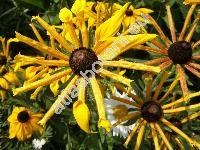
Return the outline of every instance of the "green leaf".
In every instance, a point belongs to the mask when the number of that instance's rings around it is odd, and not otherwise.
[[[104,128],[103,130],[102,126],[100,129],[99,127],[99,133],[101,141],[101,143],[104,143],[105,139],[105,135],[106,133]]]
[[[42,0],[20,0],[18,1],[24,2],[31,5],[38,7],[42,9],[45,9],[45,3],[46,5],[45,1],[47,0],[44,1]]]

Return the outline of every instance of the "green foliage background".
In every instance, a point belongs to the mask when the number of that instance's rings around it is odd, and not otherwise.
[[[42,149],[76,149],[80,150],[85,149],[93,149],[97,150],[106,149],[124,149],[122,145],[125,140],[122,138],[116,137],[112,137],[111,133],[105,135],[101,128],[97,134],[87,134],[80,130],[73,117],[72,110],[72,105],[65,109],[61,115],[54,115],[48,124],[43,135],[41,136],[36,136],[36,138],[44,138],[48,141]],[[50,24],[59,24],[60,22],[58,16],[59,10],[64,7],[72,8],[74,0],[0,0],[0,36],[8,38],[14,37],[15,31],[33,38],[31,29],[28,25],[31,20],[31,16],[40,15]],[[22,143],[15,140],[8,140],[8,130],[7,117],[11,112],[14,105],[27,107],[37,111],[42,109],[47,111],[53,103],[55,98],[47,86],[40,94],[36,101],[29,101],[30,93],[27,93],[13,98],[11,91],[8,95],[8,99],[4,102],[0,104],[0,149],[11,149],[15,150],[18,149],[22,150],[27,149],[33,149],[31,144],[32,140],[28,140]],[[154,10],[153,16],[168,36],[170,36],[166,14],[165,5],[164,0],[114,0],[108,0],[106,1],[111,3],[118,2],[122,4],[128,1],[132,2],[133,6],[137,8],[144,7]],[[186,15],[189,8],[188,6],[183,5],[182,0],[169,0],[172,10],[173,17],[175,21],[177,32],[180,32]],[[37,54],[34,50],[21,43],[16,43],[11,45],[11,55],[14,56],[20,52],[22,54],[33,55]],[[200,120],[197,119],[191,122],[186,126],[184,126],[184,131],[190,135],[194,133],[197,138],[199,138],[200,128],[199,129]],[[190,87],[191,91],[200,91],[200,80],[194,76],[190,74]],[[139,86],[144,87],[140,84],[142,79],[139,79],[141,73],[128,71],[126,75],[135,80]],[[142,145],[141,149],[153,149],[152,141],[146,136]],[[141,52],[136,51],[131,53],[131,61],[140,60]],[[93,118],[91,122],[93,130],[99,130],[96,126],[97,116],[92,114]],[[89,94],[90,99],[89,100],[90,105],[93,107],[95,113],[95,106],[92,94]],[[198,28],[192,40],[196,41],[200,36],[200,29]],[[46,32],[42,30],[41,31],[44,38],[46,36]],[[143,56],[150,57],[149,54],[142,52]],[[130,56],[130,53],[126,53],[121,56]],[[133,150],[133,142],[129,148]],[[193,100],[193,102],[198,101],[199,97]],[[154,32],[154,31],[150,26],[149,31]],[[104,85],[112,83],[105,83],[102,81]],[[89,86],[87,91],[91,91]],[[188,145],[185,144],[186,150]]]

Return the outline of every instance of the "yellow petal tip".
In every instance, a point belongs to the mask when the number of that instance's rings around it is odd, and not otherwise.
[[[61,9],[59,13],[59,19],[63,22],[67,22],[72,20],[73,16],[71,11],[65,7]]]
[[[127,150],[128,148],[127,144],[123,144],[123,145]]]
[[[108,132],[110,132],[111,126],[110,122],[108,120],[102,119],[100,121],[99,119],[98,126],[99,128],[102,127]]]
[[[43,119],[39,121],[38,124],[44,127],[46,125],[46,121]]]
[[[19,92],[15,89],[12,89],[13,93],[13,97],[14,96],[18,95]]]

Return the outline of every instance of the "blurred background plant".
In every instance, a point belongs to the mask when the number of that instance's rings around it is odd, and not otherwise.
[[[43,135],[33,137],[36,139],[45,139],[46,143],[43,147],[45,149],[98,149],[124,149],[123,146],[124,139],[119,137],[112,137],[111,132],[105,137],[104,132],[101,128],[97,134],[87,134],[80,130],[73,117],[71,106],[69,106],[67,110],[66,108],[61,115],[55,115],[48,124]],[[71,8],[75,0],[0,0],[0,36],[8,38],[13,38],[16,31],[29,37],[34,38],[30,26],[28,25],[31,21],[31,17],[39,14],[44,20],[50,24],[56,25],[61,24],[58,15],[61,8],[66,7]],[[0,149],[33,149],[32,139],[23,142],[19,142],[16,140],[8,140],[8,130],[7,117],[12,111],[12,107],[16,105],[28,107],[36,111],[47,111],[54,102],[54,97],[47,86],[40,94],[38,99],[35,101],[29,101],[30,93],[27,93],[16,97],[12,97],[12,93],[8,93],[7,101],[0,103]],[[144,7],[155,11],[152,15],[165,32],[167,36],[171,36],[169,32],[164,0],[105,0],[107,2],[112,3],[116,2],[123,4],[129,1],[132,3],[135,8]],[[188,11],[189,7],[184,5],[182,0],[169,0],[172,11],[172,15],[176,23],[176,29],[180,32],[184,21]],[[21,43],[13,43],[10,49],[12,58],[13,57],[20,52],[21,54],[36,55],[37,53],[29,47]],[[200,135],[199,137],[200,130],[199,125],[200,121],[198,117],[197,119],[184,126],[184,131],[189,134],[194,135],[200,142]],[[142,51],[127,52],[121,56],[125,57],[130,56],[133,61],[140,59],[141,55],[148,58],[150,54]],[[198,78],[191,74],[191,82],[189,88],[193,91],[200,91],[200,81]],[[141,73],[127,71],[125,75],[129,76],[139,84],[141,77]],[[142,145],[141,149],[148,149],[152,145],[147,136],[145,141]],[[200,36],[200,28],[198,27],[193,37],[194,42],[198,40]],[[46,36],[46,32],[41,28],[41,33],[44,38]],[[199,100],[199,96],[191,101],[191,103],[195,103]],[[97,115],[90,123],[96,121]],[[149,27],[149,31],[153,32],[153,28]],[[91,103],[93,103],[91,95]]]

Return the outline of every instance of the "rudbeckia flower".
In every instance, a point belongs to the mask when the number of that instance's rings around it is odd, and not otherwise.
[[[161,39],[162,40],[164,44],[158,42],[158,39],[155,39],[150,42],[151,46],[147,46],[141,45],[136,47],[136,49],[143,50],[147,51],[154,54],[152,60],[145,62],[145,64],[157,66],[160,66],[162,70],[166,70],[169,69],[169,70],[175,67],[178,74],[180,74],[180,82],[182,90],[184,96],[188,93],[188,89],[186,81],[186,75],[184,69],[185,68],[186,69],[195,75],[199,78],[200,78],[200,64],[197,62],[200,60],[199,49],[198,47],[200,43],[200,41],[192,42],[191,40],[196,28],[197,28],[199,21],[199,15],[197,15],[195,20],[193,22],[187,35],[185,36],[186,31],[189,25],[190,20],[195,9],[196,5],[192,5],[186,17],[183,27],[179,36],[179,37],[176,36],[176,32],[171,12],[170,7],[167,3],[166,7],[169,25],[170,30],[172,39],[172,41],[169,40],[165,35],[159,26],[156,22],[150,15],[146,15],[159,34]]]
[[[184,97],[177,99],[168,95],[172,92],[173,82],[167,90],[162,95],[160,91],[163,91],[163,85],[167,78],[169,74],[166,72],[164,72],[159,82],[151,77],[145,79],[144,89],[140,87],[137,87],[136,95],[132,94],[122,87],[117,87],[117,89],[128,94],[129,97],[134,99],[134,102],[130,102],[129,99],[112,96],[112,100],[118,101],[132,107],[132,111],[131,108],[128,114],[118,120],[113,124],[113,128],[119,125],[125,121],[129,121],[129,125],[134,123],[134,126],[131,131],[124,144],[125,147],[127,147],[133,137],[137,134],[137,139],[135,145],[135,149],[137,150],[139,149],[144,135],[152,138],[154,142],[155,150],[161,149],[160,141],[162,140],[164,146],[171,150],[174,149],[171,144],[165,133],[165,132],[168,127],[168,131],[175,133],[185,139],[192,147],[195,146],[199,147],[200,145],[199,143],[192,139],[179,128],[176,125],[174,121],[174,125],[172,120],[168,119],[170,116],[177,115],[184,111],[199,110],[200,106],[200,103],[191,105],[185,105],[185,102],[188,102],[192,98],[200,95],[200,92],[192,93]],[[145,131],[149,131],[150,128],[150,135],[145,134]],[[196,113],[189,118],[191,118],[197,115]],[[181,121],[184,122],[186,121]]]
[[[11,87],[11,85],[18,85],[19,83],[18,79],[12,68],[11,59],[10,55],[9,54],[10,43],[13,42],[17,42],[18,40],[16,38],[12,39],[10,39],[6,42],[5,38],[0,37],[1,44],[2,48],[2,51],[0,53],[0,96],[2,100],[3,101],[6,97],[6,91],[10,89]]]
[[[132,24],[134,23],[138,23],[141,27],[141,25],[139,24],[144,23],[146,24],[149,23],[146,17],[143,17],[147,14],[149,14],[153,12],[152,10],[145,8],[141,8],[135,9],[131,4],[126,11],[125,14],[123,22],[125,30],[126,29]]]
[[[90,113],[85,101],[85,93],[87,84],[90,82],[96,103],[99,117],[98,127],[102,127],[109,131],[110,125],[106,118],[106,116],[103,95],[101,91],[101,86],[99,82],[99,78],[109,78],[126,85],[129,87],[132,80],[115,73],[109,70],[110,67],[117,67],[129,69],[142,70],[157,72],[161,72],[159,67],[153,67],[145,65],[139,63],[135,63],[123,60],[113,60],[119,55],[129,49],[130,46],[141,44],[146,42],[156,37],[156,34],[147,34],[129,35],[125,34],[121,37],[116,35],[121,25],[124,14],[129,4],[128,2],[113,16],[98,27],[93,35],[93,39],[89,38],[89,30],[87,29],[85,21],[79,18],[80,26],[77,27],[81,33],[77,35],[74,30],[69,29],[71,33],[72,43],[63,37],[56,31],[55,27],[48,24],[41,18],[38,16],[32,18],[47,30],[50,36],[51,44],[50,46],[46,45],[43,41],[37,30],[33,30],[37,33],[38,41],[31,39],[16,32],[16,36],[18,40],[27,44],[42,52],[51,56],[57,59],[49,60],[41,60],[35,59],[31,64],[39,64],[43,66],[47,65],[48,66],[63,67],[63,69],[52,75],[46,78],[41,79],[19,88],[13,90],[14,95],[34,89],[35,89],[41,86],[45,86],[60,79],[70,74],[70,79],[68,80],[68,84],[58,97],[58,98],[39,123],[44,126],[54,113],[59,111],[65,108],[63,104],[67,105],[71,100],[69,100],[69,95],[75,99],[78,95],[78,100],[73,105],[73,110],[74,116],[79,126],[86,132],[91,132],[89,126]],[[30,62],[29,59],[23,59],[22,63]],[[70,22],[70,17],[65,18],[67,23]],[[55,40],[59,43],[60,47],[56,46]],[[69,14],[71,10],[64,10]],[[121,41],[125,39],[125,43]],[[66,96],[68,101],[62,99],[66,99]]]
[[[185,5],[190,4],[200,4],[200,0],[184,0],[184,4],[187,4]]]
[[[9,126],[9,138],[12,139],[16,137],[19,141],[23,141],[31,137],[33,133],[38,133],[36,132],[42,133],[43,129],[43,128],[36,123],[42,118],[43,114],[39,113],[35,113],[24,107],[15,107],[12,112],[12,113],[8,118]]]

